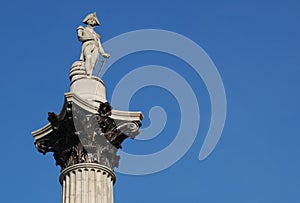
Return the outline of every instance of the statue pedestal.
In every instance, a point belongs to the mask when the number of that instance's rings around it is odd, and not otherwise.
[[[69,76],[71,83],[70,88],[70,92],[74,93],[75,94],[81,98],[86,100],[90,102],[94,105],[98,105],[102,102],[103,103],[107,102],[106,97],[106,93],[105,86],[103,82],[100,78],[93,76],[87,76],[86,73],[84,62],[80,61],[75,61],[72,65],[70,72],[70,76]]]
[[[101,102],[103,103],[107,102],[106,97],[106,92],[104,84],[102,80],[96,77],[92,76],[81,76],[76,79],[73,80],[70,87],[70,92],[74,93],[75,94],[79,97],[88,101],[95,105],[99,105]]]

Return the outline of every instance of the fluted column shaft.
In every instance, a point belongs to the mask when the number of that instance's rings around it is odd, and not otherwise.
[[[81,163],[69,167],[65,169],[61,172],[60,178],[60,182],[62,186],[62,203],[113,203],[113,185],[116,179],[114,174],[112,170],[105,166],[99,164],[89,163]]]

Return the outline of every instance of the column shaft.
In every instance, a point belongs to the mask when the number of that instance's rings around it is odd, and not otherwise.
[[[83,163],[85,164],[77,164],[67,168],[61,172],[60,179],[62,186],[62,203],[113,203],[113,185],[115,181],[115,176],[113,172],[108,168],[104,166],[97,164]]]

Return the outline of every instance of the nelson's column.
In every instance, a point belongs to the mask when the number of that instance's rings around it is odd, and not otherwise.
[[[64,94],[64,104],[59,114],[48,112],[48,124],[32,133],[37,150],[42,153],[53,152],[54,158],[61,169],[59,180],[62,187],[62,203],[113,203],[113,186],[116,180],[113,169],[118,166],[120,157],[116,154],[122,143],[128,137],[133,138],[138,135],[143,117],[142,112],[130,112],[114,110],[106,100],[106,91],[103,81],[98,77],[92,75],[100,55],[104,58],[98,76],[100,72],[105,64],[106,59],[110,57],[103,49],[100,41],[100,37],[94,30],[94,26],[101,25],[94,12],[86,16],[83,22],[87,27],[79,26],[77,29],[78,38],[82,43],[82,48],[80,57],[80,61],[73,62],[70,72],[70,91]]]

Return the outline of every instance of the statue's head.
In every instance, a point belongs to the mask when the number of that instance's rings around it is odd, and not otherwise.
[[[86,24],[95,26],[96,25],[100,25],[100,23],[96,15],[96,12],[89,14],[86,16],[82,22]]]

